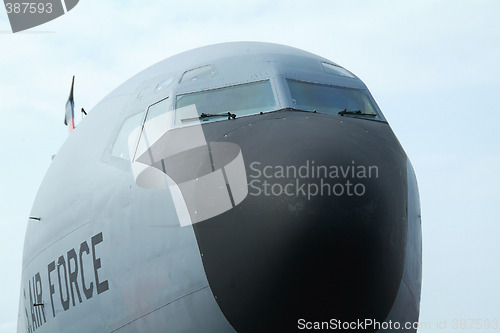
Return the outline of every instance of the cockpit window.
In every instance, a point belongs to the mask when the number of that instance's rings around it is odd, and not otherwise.
[[[135,160],[138,151],[143,151],[144,147],[148,147],[156,140],[167,131],[172,128],[172,112],[168,112],[168,97],[149,106],[143,123],[141,127],[135,129],[136,134],[130,135],[129,142],[129,146],[133,149],[132,156]]]
[[[167,106],[168,98],[167,98],[149,106],[145,120],[146,122],[167,112]]]
[[[322,62],[322,65],[323,69],[326,73],[331,74],[348,77],[351,78],[355,78],[355,77],[352,73],[340,66],[324,62]]]
[[[189,70],[183,73],[179,83],[182,83],[190,81],[194,81],[205,78],[209,78],[215,76],[216,74],[215,70],[212,65],[207,65],[200,67]]]
[[[119,131],[111,150],[111,155],[122,159],[129,160],[130,158],[129,151],[128,138],[134,129],[141,126],[144,116],[144,110],[128,118],[123,122],[122,126]]]
[[[269,80],[262,81],[221,88],[217,89],[185,94],[177,96],[175,122],[176,125],[187,124],[194,119],[183,114],[182,109],[187,106],[195,105],[200,121],[208,121],[224,119],[228,113],[237,117],[275,110],[276,106],[273,91]]]
[[[315,110],[320,113],[334,114],[337,115],[382,120],[382,116],[378,114],[369,96],[364,90],[336,86],[313,83],[287,79],[288,86],[290,91],[294,109],[295,108],[310,111]]]
[[[155,88],[155,93],[156,93],[162,90],[167,88],[173,82],[174,78],[175,77],[170,77],[166,79],[165,79],[158,83],[156,87]]]

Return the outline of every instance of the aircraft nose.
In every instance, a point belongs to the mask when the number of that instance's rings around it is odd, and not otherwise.
[[[245,163],[249,192],[243,202],[227,212],[193,225],[209,284],[224,315],[238,332],[293,331],[298,329],[300,319],[309,322],[334,320],[345,321],[372,319],[383,321],[393,304],[402,275],[406,236],[406,157],[393,133],[386,123],[361,119],[289,112],[283,112],[243,126],[223,138],[240,146]],[[210,133],[208,125],[204,132]]]

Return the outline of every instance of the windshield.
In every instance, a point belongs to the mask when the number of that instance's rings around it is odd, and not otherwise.
[[[243,116],[248,115],[271,111],[276,108],[276,104],[272,88],[269,80],[262,81],[210,90],[192,93],[184,94],[177,96],[175,122],[176,125],[185,124],[195,120],[204,122],[231,118],[232,119]],[[182,108],[194,104],[200,118],[189,117],[183,113]]]
[[[288,88],[289,87],[294,108],[310,111],[315,110],[320,113],[334,114],[343,116],[358,117],[381,120],[382,118],[377,112],[367,93],[362,90],[300,81],[287,79]]]

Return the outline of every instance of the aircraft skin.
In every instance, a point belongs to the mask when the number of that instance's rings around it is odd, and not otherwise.
[[[324,58],[294,48],[267,43],[239,42],[207,46],[168,58],[134,76],[105,97],[77,126],[55,157],[39,189],[28,223],[24,248],[18,324],[18,332],[293,332],[315,328],[332,329],[334,324],[369,319],[381,323],[418,321],[421,283],[421,222],[417,183],[411,163],[364,83],[351,73]],[[136,167],[146,154],[138,158],[141,142],[154,109],[173,121],[168,135],[189,127],[180,116],[181,105],[195,99],[197,116],[214,104],[214,115],[194,120],[207,142],[209,153],[197,164],[188,159],[178,161],[179,170],[162,169],[171,186],[163,187],[153,181],[144,186]],[[197,181],[222,169],[232,205],[215,212],[210,207],[221,203],[218,191],[226,191],[226,186],[192,192],[196,199],[192,205],[177,173]],[[347,105],[338,111],[324,105],[334,95],[363,104],[369,110],[361,113]],[[242,166],[244,186],[236,185],[229,164]],[[389,332],[387,327],[366,326],[346,329],[350,331]],[[218,146],[225,158],[233,153],[239,157],[215,167]],[[171,161],[162,157],[141,168],[159,173],[158,161]],[[224,105],[251,105],[245,111],[228,109]],[[204,171],[207,156],[213,157],[212,170]],[[341,192],[311,193],[320,188],[336,189]],[[208,200],[206,216],[200,217],[204,200]],[[230,96],[215,107],[216,96]],[[140,132],[138,141],[132,141],[135,127]],[[179,209],[179,197],[184,205],[184,216]]]

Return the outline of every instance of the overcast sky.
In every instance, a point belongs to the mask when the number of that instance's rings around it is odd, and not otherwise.
[[[16,331],[20,288],[22,251],[27,220],[38,188],[51,160],[67,137],[67,130],[63,123],[64,105],[68,96],[72,75],[76,75],[75,92],[75,107],[89,110],[112,89],[139,71],[171,55],[197,47],[220,42],[245,40],[273,42],[297,47],[330,59],[352,71],[367,84],[414,165],[420,188],[423,234],[423,277],[420,321],[432,322],[432,328],[421,332],[458,332],[450,327],[446,330],[437,329],[435,320],[500,319],[500,221],[498,210],[500,203],[500,134],[500,25],[498,21],[500,1],[309,1],[217,1],[111,0],[81,1],[73,10],[56,20],[22,33],[12,34],[5,10],[0,8],[0,265],[0,333]]]

